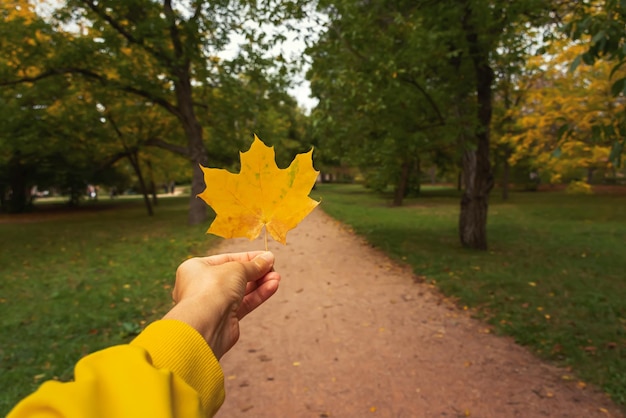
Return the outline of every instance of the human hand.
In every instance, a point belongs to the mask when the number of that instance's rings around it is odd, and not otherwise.
[[[239,320],[259,306],[275,293],[279,286],[280,274],[272,270],[274,263],[274,255],[270,252],[256,251],[254,252],[225,254],[206,257],[191,258],[183,262],[177,269],[176,280],[172,296],[176,304],[163,318],[183,321],[197,330],[205,339],[219,360],[239,339]]]

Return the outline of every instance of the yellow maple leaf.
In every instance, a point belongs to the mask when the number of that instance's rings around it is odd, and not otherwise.
[[[319,172],[312,167],[312,149],[307,153],[297,155],[287,169],[281,169],[276,166],[274,148],[267,146],[254,134],[254,140],[248,152],[240,152],[241,169],[239,174],[235,174],[223,169],[200,167],[203,171],[206,188],[198,196],[208,204],[217,214],[207,232],[226,238],[245,237],[252,240],[258,237],[264,227],[275,240],[285,245],[287,232],[292,229],[320,203],[308,197]]]

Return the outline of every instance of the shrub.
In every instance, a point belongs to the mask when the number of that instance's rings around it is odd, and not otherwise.
[[[570,182],[566,189],[566,193],[571,194],[591,194],[593,193],[591,185],[590,185],[584,181],[574,181]]]

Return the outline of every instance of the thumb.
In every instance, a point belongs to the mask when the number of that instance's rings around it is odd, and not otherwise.
[[[248,282],[257,280],[261,278],[271,271],[274,265],[275,257],[272,252],[267,251],[258,255],[250,261],[242,263],[245,273],[246,278]]]

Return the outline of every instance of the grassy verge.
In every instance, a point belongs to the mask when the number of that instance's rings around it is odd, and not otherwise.
[[[572,378],[600,385],[618,404],[626,405],[626,210],[626,195],[573,196],[562,193],[514,193],[507,203],[494,196],[490,205],[488,232],[490,248],[486,253],[461,248],[458,237],[459,193],[453,190],[425,189],[422,197],[408,200],[402,208],[389,208],[389,197],[374,194],[354,185],[323,185],[315,192],[323,197],[322,208],[332,216],[348,224],[372,243],[397,259],[410,264],[418,276],[436,285],[446,294],[491,324],[495,332],[510,335],[543,358],[572,369]]]
[[[82,210],[70,214],[58,209],[0,220],[0,263],[0,415],[4,416],[19,399],[31,392],[43,381],[54,378],[64,380],[71,378],[74,363],[83,355],[109,345],[129,341],[148,322],[161,316],[170,305],[170,290],[177,265],[188,256],[204,254],[216,238],[205,234],[208,225],[187,227],[188,197],[160,199],[154,217],[148,217],[141,200],[86,202]]]

